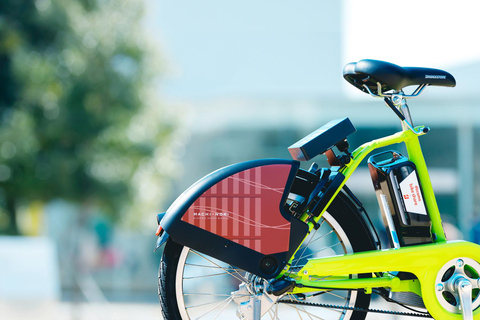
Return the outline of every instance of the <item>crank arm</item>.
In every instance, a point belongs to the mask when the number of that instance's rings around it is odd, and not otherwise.
[[[456,285],[461,307],[462,314],[463,316],[463,320],[473,320],[472,297],[472,290],[473,288],[471,282],[466,279],[461,279],[463,280],[458,281],[457,285]]]

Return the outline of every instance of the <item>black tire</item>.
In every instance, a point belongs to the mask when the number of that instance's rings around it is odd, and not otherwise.
[[[159,272],[159,294],[162,311],[165,320],[180,320],[195,319],[200,316],[204,319],[212,319],[221,312],[230,312],[226,315],[222,314],[217,319],[237,319],[235,312],[238,302],[227,302],[229,293],[233,290],[239,292],[238,285],[242,282],[248,282],[251,278],[243,271],[169,240],[166,245],[160,265]],[[365,221],[355,205],[345,194],[340,193],[331,205],[321,221],[322,226],[317,232],[323,232],[318,235],[312,233],[304,243],[309,244],[298,249],[297,256],[302,256],[294,260],[294,264],[301,265],[310,257],[326,255],[375,250],[375,241]],[[298,296],[286,295],[280,299],[282,303],[275,303],[264,318],[287,319],[319,319],[319,315],[322,319],[363,320],[366,316],[366,312],[347,310],[341,311],[316,307],[306,307],[287,303],[295,299],[298,300]],[[362,308],[368,308],[370,301],[370,296],[361,291],[344,291],[333,291],[307,298],[306,302],[336,304],[340,304],[351,307]],[[213,295],[207,295],[203,292],[215,284],[218,288]],[[226,298],[222,304],[218,298],[222,295]],[[204,302],[205,298],[212,299],[213,303]],[[213,314],[203,315],[212,308]],[[197,282],[199,286],[191,285],[191,281]],[[198,314],[193,315],[197,310],[201,310]],[[287,308],[280,312],[279,308]],[[369,275],[358,275],[362,277]]]

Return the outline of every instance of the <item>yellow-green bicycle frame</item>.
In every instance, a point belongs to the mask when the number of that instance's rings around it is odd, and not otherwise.
[[[419,137],[429,131],[423,127],[417,127],[414,131],[408,128],[395,134],[366,143],[356,149],[352,154],[352,160],[339,171],[345,175],[344,183],[339,187],[338,192],[366,156],[378,148],[400,143],[405,143],[409,158],[416,166],[429,216],[432,223],[432,233],[433,243],[392,249],[349,254],[335,257],[310,259],[302,269],[295,273],[289,272],[289,277],[293,278],[299,286],[293,288],[293,294],[313,292],[319,290],[312,288],[333,289],[362,289],[371,294],[373,288],[386,287],[395,292],[413,292],[422,297],[425,305],[432,316],[437,319],[462,319],[462,315],[449,312],[440,305],[435,294],[436,277],[441,267],[451,260],[461,257],[474,257],[480,261],[480,246],[466,241],[447,242],[443,228],[438,208],[419,141]],[[412,273],[418,278],[414,280],[402,280],[387,273],[395,271],[400,271]],[[350,275],[364,273],[376,274],[370,278],[351,279]],[[480,319],[480,307],[474,313],[474,319]],[[311,232],[314,226],[313,222],[308,223]],[[319,221],[323,213],[314,220]],[[329,204],[334,200],[333,196]]]

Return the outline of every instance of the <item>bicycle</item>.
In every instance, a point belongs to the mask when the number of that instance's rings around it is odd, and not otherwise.
[[[402,131],[364,144],[350,152],[347,137],[356,130],[348,118],[333,120],[288,148],[293,159],[262,159],[235,164],[215,171],[197,182],[179,196],[166,212],[158,215],[157,249],[166,243],[159,269],[159,294],[164,319],[343,319],[365,319],[367,313],[375,312],[441,319],[480,319],[480,246],[466,241],[447,241],[419,141],[430,129],[425,126],[413,126],[407,100],[419,96],[427,86],[455,87],[456,83],[452,74],[439,69],[404,67],[378,60],[362,60],[345,66],[343,76],[351,84],[369,95],[382,99],[401,121]],[[382,251],[377,232],[361,203],[348,188],[345,183],[359,165],[369,154],[368,165],[391,247]],[[372,293],[410,309],[406,312],[369,309]],[[300,161],[308,161],[321,154],[326,155],[330,168],[320,168],[314,162],[308,170],[299,169]],[[376,149],[402,143],[406,146],[407,156],[397,151],[386,151],[371,155]],[[404,87],[417,86],[411,94],[404,94]]]

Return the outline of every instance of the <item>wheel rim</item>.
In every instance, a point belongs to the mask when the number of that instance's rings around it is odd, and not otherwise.
[[[232,293],[237,291],[241,282],[248,283],[245,272],[237,268],[228,265],[218,260],[200,253],[184,246],[180,256],[176,276],[175,291],[180,314],[183,320],[204,319],[237,319],[236,311],[238,306],[233,300]],[[293,262],[292,267],[301,265],[309,258],[353,253],[353,248],[345,232],[334,218],[326,212],[323,216],[320,228],[305,240],[306,245],[299,249]],[[316,307],[310,307],[276,302],[263,318],[270,319],[350,319],[353,311],[349,310],[320,309]],[[355,291],[325,291],[315,296],[306,299],[307,302],[324,303],[353,307],[359,294]],[[286,295],[280,299],[284,301],[300,299],[294,295]],[[318,315],[321,310],[322,314]]]

